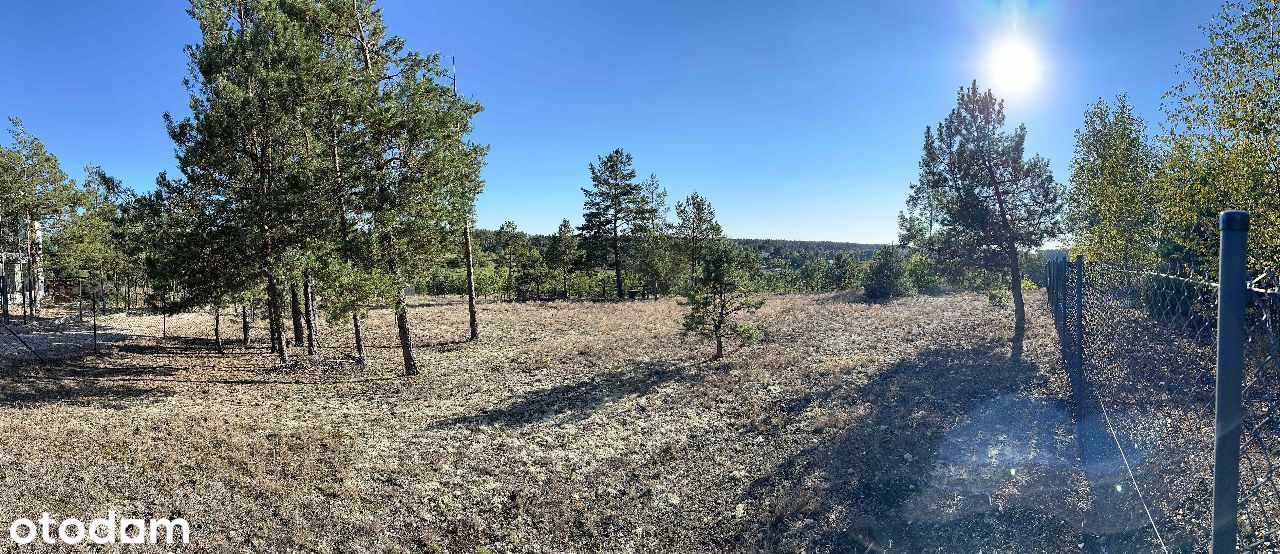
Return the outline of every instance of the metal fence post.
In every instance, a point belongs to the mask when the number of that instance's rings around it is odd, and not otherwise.
[[[1245,304],[1247,236],[1250,215],[1243,211],[1223,211],[1220,216],[1221,241],[1220,251],[1215,421],[1212,522],[1212,553],[1217,554],[1235,553],[1236,549],[1238,518],[1240,446],[1242,411],[1241,396],[1242,378],[1244,313]]]
[[[1059,260],[1059,320],[1064,327],[1067,323],[1068,311],[1068,307],[1067,302],[1069,298],[1068,293],[1069,275],[1066,255]]]
[[[1075,295],[1075,323],[1074,336],[1075,344],[1074,352],[1077,370],[1082,374],[1083,368],[1083,300],[1084,278],[1084,259],[1083,255],[1078,254],[1075,261],[1076,280]]]
[[[0,320],[7,326],[10,322],[8,300],[9,297],[7,276],[0,274]],[[4,268],[2,263],[0,266],[0,273],[2,273]]]
[[[1053,296],[1054,294],[1053,304],[1055,323],[1060,322],[1061,298],[1061,270],[1059,260],[1055,258],[1053,262],[1054,284]]]
[[[99,354],[98,335],[98,326],[97,322],[98,308],[98,298],[96,290],[92,297],[91,303],[92,317],[92,329],[93,333],[92,337],[94,353]]]

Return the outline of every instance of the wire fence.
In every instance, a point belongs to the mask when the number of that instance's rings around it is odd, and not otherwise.
[[[126,335],[99,326],[99,320],[115,315],[155,311],[146,303],[148,290],[131,281],[107,279],[94,280],[81,277],[53,277],[37,280],[19,265],[8,275],[0,274],[0,367],[50,362],[97,352],[103,344],[121,341]]]
[[[1062,259],[1051,261],[1047,269],[1048,291],[1076,404],[1077,434],[1084,471],[1094,495],[1095,517],[1090,537],[1107,551],[1277,551],[1280,547],[1280,364],[1276,320],[1280,313],[1280,280],[1270,271],[1248,278],[1244,272],[1244,229],[1237,235],[1225,230],[1221,268],[1165,267],[1152,271]],[[1238,239],[1238,249],[1226,243]]]

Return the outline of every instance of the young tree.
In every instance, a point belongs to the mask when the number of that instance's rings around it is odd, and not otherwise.
[[[624,243],[636,228],[637,224],[645,219],[645,201],[642,185],[635,181],[636,172],[633,168],[632,156],[621,149],[615,149],[606,156],[599,156],[597,163],[588,164],[593,188],[584,188],[584,221],[580,228],[597,257],[613,267],[615,278],[615,290],[617,299],[624,299],[623,275],[624,253]],[[602,257],[599,250],[605,250]]]
[[[8,236],[7,244],[0,244],[0,251],[21,251],[27,259],[24,291],[28,292],[27,303],[34,315],[39,315],[44,296],[46,259],[44,253],[46,231],[51,225],[56,225],[70,214],[74,205],[75,185],[62,170],[56,156],[45,149],[44,144],[24,127],[21,120],[11,117],[9,121],[12,147],[0,147],[0,228],[0,237]]]
[[[827,281],[831,287],[837,290],[851,290],[857,288],[860,284],[863,271],[863,265],[854,255],[847,251],[839,251],[834,256],[832,261],[829,265]]]
[[[670,210],[667,203],[667,191],[662,188],[656,175],[651,174],[648,179],[641,182],[641,193],[643,200],[643,206],[638,215],[634,231],[634,272],[642,281],[646,294],[657,296],[668,292],[671,288],[671,281],[678,267],[673,252],[671,225],[667,218]]]
[[[64,276],[96,276],[134,273],[122,242],[128,239],[122,234],[124,205],[130,199],[118,180],[108,176],[100,167],[90,166],[85,168],[86,177],[76,192],[73,211],[58,231],[50,237],[50,268]]]
[[[1280,187],[1280,101],[1280,74],[1277,70],[1280,48],[1277,32],[1280,10],[1274,0],[1227,0],[1212,21],[1202,27],[1209,44],[1186,55],[1181,70],[1186,79],[1166,93],[1169,135],[1165,170],[1161,172],[1159,203],[1164,233],[1177,246],[1199,256],[1204,266],[1217,266],[1204,260],[1215,259],[1219,240],[1218,215],[1225,208],[1250,211],[1249,260],[1251,268],[1260,272],[1280,267]]]
[[[691,280],[696,277],[702,260],[711,246],[724,237],[722,228],[716,220],[714,210],[707,199],[694,191],[685,199],[676,204],[675,209],[677,220],[673,235],[689,266]]]
[[[516,292],[516,270],[524,264],[530,248],[527,235],[517,229],[516,224],[511,221],[505,221],[494,234],[495,249],[497,266],[505,273],[505,279],[504,290],[513,298]]]
[[[582,259],[582,252],[579,246],[579,239],[573,234],[573,229],[568,219],[563,219],[557,231],[557,233],[553,236],[544,256],[548,267],[558,275],[561,281],[563,297],[567,299],[570,293],[569,284],[570,277],[576,265]]]
[[[1071,166],[1071,185],[1066,206],[1066,229],[1074,235],[1073,248],[1093,260],[1149,266],[1155,263],[1159,220],[1156,179],[1160,161],[1157,151],[1147,140],[1145,122],[1133,113],[1126,96],[1120,95],[1113,106],[1100,99],[1085,112],[1083,127],[1076,131],[1075,153]]]
[[[737,246],[727,241],[722,240],[714,243],[706,250],[701,271],[685,295],[689,312],[683,319],[684,332],[715,339],[716,349],[713,359],[721,359],[724,354],[724,338],[737,335],[748,342],[756,339],[758,326],[739,320],[743,314],[754,312],[763,305],[764,301],[756,297],[756,289],[748,270],[749,261],[747,255]]]
[[[981,91],[975,81],[958,91],[956,107],[938,125],[935,133],[926,132],[925,152],[922,158],[922,179],[913,185],[913,195],[936,199],[940,249],[949,259],[964,260],[972,269],[999,269],[1007,272],[1014,305],[1013,358],[1020,358],[1025,328],[1025,309],[1021,290],[1022,272],[1019,262],[1021,250],[1035,248],[1060,233],[1062,204],[1059,188],[1048,166],[1048,160],[1037,155],[1027,159],[1024,153],[1026,128],[1020,124],[1012,134],[1004,131],[1005,118],[1003,102],[988,91]]]
[[[875,299],[889,299],[909,295],[911,289],[908,277],[907,261],[898,247],[893,245],[880,248],[872,257],[862,281],[862,285],[868,298]]]

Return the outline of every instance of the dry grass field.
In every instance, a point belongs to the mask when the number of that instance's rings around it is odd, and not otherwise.
[[[423,375],[403,378],[390,313],[376,310],[365,328],[371,363],[366,369],[341,360],[350,340],[346,326],[324,328],[324,358],[275,368],[260,328],[252,349],[230,341],[225,355],[211,352],[211,318],[200,313],[167,319],[169,338],[161,339],[159,316],[106,317],[103,354],[39,366],[9,348],[0,388],[0,522],[50,511],[57,517],[93,518],[108,511],[146,517],[181,516],[192,523],[191,551],[226,552],[877,552],[1058,552],[1075,549],[1088,508],[1076,457],[1056,339],[1040,294],[1032,294],[1025,360],[1009,362],[1010,316],[976,295],[923,296],[884,303],[828,294],[771,296],[759,316],[767,329],[763,343],[711,364],[706,342],[681,338],[675,300],[610,303],[486,303],[481,306],[482,341],[466,343],[466,310],[458,298],[420,298],[411,312]],[[224,322],[224,333],[238,337],[238,321]]]

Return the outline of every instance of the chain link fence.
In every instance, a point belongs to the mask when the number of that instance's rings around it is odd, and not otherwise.
[[[100,329],[98,320],[114,315],[147,310],[145,290],[112,280],[93,281],[83,278],[52,277],[43,280],[38,288],[28,279],[16,279],[10,275],[0,277],[0,367],[11,367],[37,363],[48,363],[97,352],[103,343],[118,342],[124,337],[118,332]],[[31,306],[38,301],[41,307],[38,312]]]
[[[1144,270],[1059,258],[1048,263],[1049,296],[1076,405],[1078,441],[1085,473],[1093,490],[1096,515],[1092,538],[1106,551],[1278,551],[1280,544],[1280,366],[1276,319],[1280,314],[1280,280],[1272,272],[1246,277],[1244,270],[1244,229],[1225,229],[1221,268],[1175,266]]]

